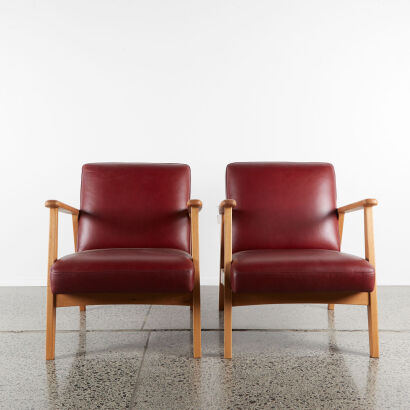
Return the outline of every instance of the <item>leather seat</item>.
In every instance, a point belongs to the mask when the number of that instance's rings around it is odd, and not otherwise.
[[[154,248],[118,248],[116,249],[99,249],[82,251],[62,257],[55,262],[52,266],[50,274],[51,290],[55,294],[122,292],[142,292],[151,293],[192,292],[194,285],[194,268],[191,256],[187,252],[176,249]]]
[[[348,254],[333,250],[315,249],[261,249],[243,251],[233,254],[231,270],[231,284],[233,293],[284,292],[292,293],[299,292],[343,291],[352,292],[370,292],[374,289],[375,273],[373,266],[364,259]]]

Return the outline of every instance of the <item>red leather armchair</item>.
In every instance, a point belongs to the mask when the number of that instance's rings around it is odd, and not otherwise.
[[[154,304],[191,306],[193,313],[193,353],[196,358],[201,357],[200,288],[199,267],[198,214],[203,204],[198,200],[190,200],[190,167],[182,164],[145,164],[103,163],[84,165],[82,170],[81,203],[79,210],[54,200],[47,201],[45,205],[50,209],[50,220],[47,301],[46,360],[55,359],[56,307],[77,306],[84,311],[86,305],[119,304]],[[58,239],[58,212],[72,214],[75,253],[57,259]]]
[[[226,194],[228,199],[221,202],[220,211],[222,215],[221,266],[219,308],[224,311],[224,358],[232,358],[232,306],[284,303],[326,303],[331,310],[338,303],[343,304],[366,305],[368,310],[370,357],[379,357],[377,310],[377,300],[375,282],[375,266],[372,207],[378,204],[375,199],[367,199],[340,208],[336,208],[336,187],[333,165],[324,163],[234,163],[228,165],[226,172]],[[344,217],[345,213],[364,209],[365,241],[365,259],[340,252]]]

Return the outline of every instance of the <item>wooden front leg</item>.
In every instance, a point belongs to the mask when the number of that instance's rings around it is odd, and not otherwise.
[[[58,208],[51,208],[50,211],[49,240],[48,260],[47,283],[47,290],[46,335],[46,360],[53,360],[55,357],[55,344],[56,322],[56,310],[55,295],[52,293],[50,283],[50,268],[57,258],[58,246]]]
[[[191,212],[191,249],[194,268],[194,286],[192,298],[193,324],[193,354],[194,358],[201,358],[201,322],[200,299],[200,276],[199,253],[199,229],[198,225],[199,215],[199,207],[192,207]]]
[[[232,208],[226,208],[224,212],[224,218],[225,222],[224,229],[224,356],[227,360],[232,358],[232,295],[230,275],[232,256]]]
[[[375,358],[379,358],[379,346],[378,323],[377,294],[376,283],[373,291],[369,293],[368,318],[369,341],[370,357]],[[373,215],[372,207],[364,207],[364,219],[365,241],[365,257],[376,269],[375,260],[374,238]]]

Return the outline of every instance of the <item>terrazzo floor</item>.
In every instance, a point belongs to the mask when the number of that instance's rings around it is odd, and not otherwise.
[[[76,308],[62,308],[57,310],[56,360],[45,362],[45,288],[37,287],[0,287],[0,409],[280,409],[284,408],[337,409],[410,409],[410,287],[379,287],[380,360],[368,358],[367,308],[336,305],[334,312],[328,311],[326,305],[279,305],[233,308],[233,360],[223,360],[223,321],[217,307],[218,289],[214,287],[202,287],[202,337],[203,357],[199,360],[192,358],[191,312],[185,307],[135,306],[90,306],[85,313]]]

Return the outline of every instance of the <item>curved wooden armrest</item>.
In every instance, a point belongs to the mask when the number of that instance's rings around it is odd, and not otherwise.
[[[57,208],[59,212],[68,213],[73,215],[77,215],[79,214],[79,210],[75,208],[56,200],[47,200],[45,203],[45,207],[50,208]]]
[[[233,208],[237,205],[235,200],[233,199],[226,199],[222,201],[219,206],[219,212],[220,214],[224,214],[225,207],[226,208]]]
[[[189,213],[191,212],[191,208],[198,208],[199,212],[202,208],[202,201],[198,199],[191,199],[187,202],[187,206]]]
[[[368,207],[372,207],[377,205],[378,203],[379,202],[375,199],[365,199],[360,201],[338,208],[337,210],[339,214],[344,213],[352,212],[358,210]]]

